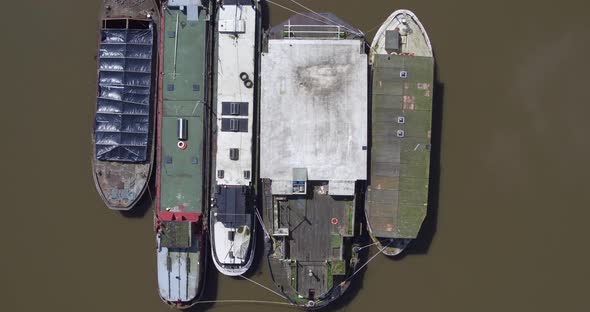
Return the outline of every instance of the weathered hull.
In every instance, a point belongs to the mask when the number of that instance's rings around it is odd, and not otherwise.
[[[95,128],[92,134],[93,152],[92,156],[93,180],[100,196],[109,208],[115,210],[129,210],[138,202],[147,189],[153,166],[155,147],[154,141],[155,137],[155,104],[157,95],[155,91],[158,77],[155,73],[157,66],[157,57],[153,57],[151,79],[152,91],[149,97],[149,126],[147,158],[143,161],[137,162],[128,162],[101,160],[97,159],[97,153]],[[147,0],[139,2],[125,1],[104,0],[102,4],[100,24],[101,29],[108,29],[109,25],[117,24],[117,27],[128,28],[136,24],[140,27],[152,23],[156,29],[159,22],[159,11],[155,0]],[[99,73],[102,64],[98,64]],[[151,53],[157,54],[154,48]],[[99,47],[102,39],[99,37]],[[101,96],[97,89],[97,96]]]
[[[113,162],[106,162],[93,160],[93,165],[94,181],[99,194],[109,209],[116,210],[128,210],[132,209],[146,191],[152,170],[153,154],[153,150],[150,163],[144,164],[129,164]]]
[[[214,163],[212,177],[216,182],[211,192],[213,200],[209,214],[209,224],[212,259],[219,272],[229,276],[238,276],[247,272],[253,263],[256,245],[256,218],[254,212],[255,186],[257,177],[254,166],[256,155],[254,143],[259,84],[258,76],[258,59],[260,43],[260,29],[261,25],[258,0],[242,0],[238,2],[226,1],[223,5],[219,5],[216,10],[215,49],[214,93],[213,108],[217,117],[213,126],[215,127],[212,152]],[[227,129],[228,120],[242,126],[236,131]]]
[[[189,308],[198,302],[204,290],[208,253],[208,241],[204,209],[208,206],[208,180],[206,175],[209,158],[207,149],[208,143],[208,121],[209,83],[209,16],[210,8],[197,6],[195,2],[188,2],[183,5],[166,3],[162,7],[161,37],[159,42],[160,60],[159,72],[160,76],[157,121],[157,152],[155,225],[157,246],[157,268],[159,295],[163,301],[174,308],[183,309]]]
[[[156,241],[157,245],[157,265],[160,269],[165,266],[166,270],[158,270],[158,275],[159,295],[162,301],[172,307],[179,309],[187,309],[191,307],[201,298],[206,281],[207,253],[207,238],[202,236],[202,232],[194,232],[190,246],[184,246],[184,248],[171,248],[167,247],[162,243],[163,231],[159,228]]]
[[[372,66],[372,108],[371,177],[365,200],[365,213],[369,232],[372,239],[383,254],[393,256],[400,254],[417,236],[426,215],[428,196],[432,107],[432,93],[434,62],[430,40],[423,26],[414,14],[407,10],[398,10],[393,13],[379,29],[371,45],[370,62]]]
[[[348,221],[345,216],[339,216],[338,224],[330,223],[329,216],[333,214],[329,212],[343,211],[347,215],[350,208],[346,203],[335,201],[321,194],[315,193],[304,205],[309,207],[309,211],[317,211],[311,215],[306,215],[306,222],[299,225],[299,229],[294,229],[289,240],[282,240],[277,231],[277,226],[285,226],[288,218],[295,226],[300,223],[291,218],[305,212],[292,200],[291,208],[283,209],[277,206],[277,198],[271,194],[271,181],[263,179],[263,206],[265,227],[271,231],[271,236],[266,243],[267,256],[271,277],[279,292],[292,304],[307,310],[315,310],[323,308],[337,300],[347,291],[353,280],[353,275],[357,270],[360,263],[359,255],[355,250],[360,244],[358,233],[359,229],[354,216]],[[335,244],[333,235],[326,243],[326,230],[335,232],[348,232],[346,238]],[[326,255],[320,260],[316,255],[326,249],[347,255],[340,259],[331,255]],[[315,292],[314,297],[309,297],[309,290],[311,286]],[[290,213],[292,217],[279,217],[281,213]],[[357,206],[356,197],[351,203],[353,207]],[[306,254],[314,257],[308,260]],[[319,224],[327,222],[328,226]],[[323,226],[324,230],[316,229]],[[295,233],[300,229],[301,233]],[[310,277],[310,269],[313,273]]]
[[[363,33],[329,13],[321,13],[312,19],[304,15],[295,15],[285,22],[270,29],[261,58],[260,151],[260,170],[264,227],[269,233],[267,255],[271,276],[279,292],[294,305],[309,310],[320,309],[341,298],[351,284],[359,263],[360,224],[357,220],[367,172],[367,58]]]

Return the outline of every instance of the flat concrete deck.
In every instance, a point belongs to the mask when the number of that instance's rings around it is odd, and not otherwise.
[[[292,180],[292,168],[307,168],[308,180],[347,181],[365,180],[367,171],[367,56],[362,50],[362,40],[321,40],[322,44],[318,44],[318,40],[283,40],[269,40],[268,52],[262,54],[261,63],[261,138],[260,173],[261,177],[279,181]]]

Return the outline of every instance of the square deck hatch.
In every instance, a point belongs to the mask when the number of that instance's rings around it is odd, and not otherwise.
[[[187,248],[191,247],[191,222],[166,221],[161,222],[161,246],[169,248]]]

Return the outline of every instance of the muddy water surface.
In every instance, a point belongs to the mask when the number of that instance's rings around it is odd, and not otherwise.
[[[394,10],[403,7],[415,11],[427,29],[436,53],[438,87],[435,91],[436,105],[443,118],[435,124],[441,134],[438,188],[424,231],[406,256],[394,261],[379,255],[353,284],[353,290],[331,309],[346,311],[578,311],[587,310],[590,252],[587,246],[587,224],[590,217],[590,166],[588,81],[590,40],[590,26],[585,1],[467,1],[399,1],[301,0],[302,4],[319,11],[330,11],[372,36],[382,21]],[[28,1],[4,2],[2,25],[2,135],[3,219],[1,230],[1,311],[171,311],[159,300],[156,289],[155,246],[149,195],[137,212],[127,215],[106,210],[92,183],[90,165],[90,132],[95,89],[95,61],[97,18],[100,1]],[[279,297],[251,283],[218,275],[212,270],[208,277],[206,300],[244,299],[279,302]],[[210,311],[288,311],[280,305],[219,303],[198,307]],[[261,261],[250,277],[260,283],[272,287],[265,263]],[[291,13],[270,3],[270,21],[273,25],[288,17]],[[298,11],[304,10],[287,0],[273,0]]]

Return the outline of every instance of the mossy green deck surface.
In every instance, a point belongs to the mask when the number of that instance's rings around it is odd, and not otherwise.
[[[425,217],[427,207],[430,155],[430,137],[432,110],[432,94],[434,59],[430,57],[420,57],[376,55],[373,67],[371,173],[370,185],[368,189],[366,207],[369,224],[374,236],[389,238],[415,238]],[[400,78],[400,71],[407,71],[407,78]],[[403,137],[398,137],[398,130],[404,130]],[[400,122],[399,117],[405,117],[404,121]]]
[[[205,84],[206,62],[206,21],[202,10],[198,22],[188,22],[184,12],[174,8],[169,8],[165,13],[165,31],[162,35],[164,40],[164,60],[163,96],[161,132],[161,209],[169,208],[173,211],[180,212],[202,212],[203,178],[203,153],[204,133],[203,125],[206,82]],[[187,147],[184,151],[177,147],[178,140],[177,133],[177,118],[183,118],[188,120],[188,134]],[[177,15],[178,13],[178,35],[176,33]],[[176,53],[176,66],[173,65]]]

